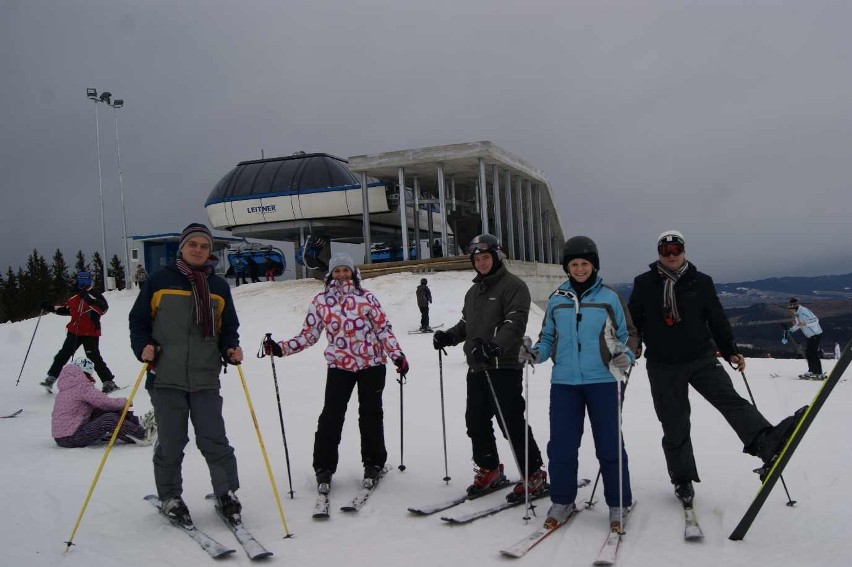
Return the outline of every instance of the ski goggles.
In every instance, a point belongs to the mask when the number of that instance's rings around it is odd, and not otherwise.
[[[482,242],[477,243],[473,243],[468,246],[466,251],[468,255],[478,253],[476,252],[495,251],[499,251],[503,248],[498,244]]]
[[[666,243],[658,246],[658,252],[661,257],[678,256],[684,253],[684,248],[683,244],[677,243]]]

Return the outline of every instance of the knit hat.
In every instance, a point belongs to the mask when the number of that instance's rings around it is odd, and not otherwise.
[[[354,274],[355,270],[354,260],[348,255],[344,253],[336,253],[330,258],[328,266],[329,266],[328,270],[330,274],[336,267],[343,266],[349,268]]]
[[[179,250],[185,245],[188,240],[194,237],[205,237],[209,242],[211,250],[213,247],[213,237],[208,227],[199,223],[191,223],[184,229],[181,235],[179,243]]]
[[[422,278],[420,282],[422,286],[423,285],[427,285],[427,280],[426,278]]]
[[[685,247],[685,240],[684,235],[680,232],[676,230],[666,230],[659,235],[658,239],[657,248],[661,245],[666,244],[675,243],[680,244]]]

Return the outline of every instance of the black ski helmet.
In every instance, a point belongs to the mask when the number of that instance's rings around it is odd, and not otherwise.
[[[423,285],[427,285],[427,280],[426,278],[422,278],[420,282],[422,286]]]
[[[477,253],[484,252],[490,252],[494,263],[491,272],[499,268],[503,257],[503,250],[499,240],[496,236],[488,233],[483,233],[473,238],[465,250],[469,255],[471,263],[474,264],[474,257]]]
[[[593,240],[586,236],[574,236],[566,241],[563,248],[562,265],[564,271],[568,274],[568,264],[572,259],[581,258],[591,262],[597,272],[600,268],[599,258],[597,246]]]

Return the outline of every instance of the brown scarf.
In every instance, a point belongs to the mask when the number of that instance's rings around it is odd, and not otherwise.
[[[192,294],[194,303],[195,323],[202,327],[205,340],[211,340],[215,338],[214,320],[207,278],[212,271],[209,266],[193,267],[181,259],[177,259],[176,265],[181,274],[185,276],[192,286]]]
[[[663,300],[663,315],[667,325],[672,326],[681,321],[677,305],[674,286],[677,282],[686,272],[690,264],[686,260],[679,270],[673,271],[669,270],[658,261],[656,265],[658,274],[665,279],[664,283]]]

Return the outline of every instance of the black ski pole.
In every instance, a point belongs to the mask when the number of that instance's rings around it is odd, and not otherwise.
[[[792,343],[800,358],[807,359],[799,344],[797,340],[794,338],[792,333],[789,329],[785,324],[781,323],[781,327],[784,329],[784,333],[783,337],[790,341]]]
[[[785,491],[786,495],[788,499],[786,505],[791,507],[798,503],[792,499],[789,491],[785,481],[782,474],[780,480]],[[748,393],[753,406],[757,409],[756,403],[748,382],[744,371],[740,371],[746,387]]]
[[[444,396],[443,381],[443,371],[442,356],[444,352],[443,348],[438,351],[439,371],[439,384],[440,390],[441,412],[443,439],[443,447],[445,466],[445,477],[442,479],[448,484],[451,479],[448,473],[447,437],[446,430]]]
[[[404,403],[404,391],[403,387],[406,379],[405,375],[400,375],[397,380],[400,386],[400,464],[397,469],[404,472],[406,468],[404,464],[404,431],[403,427]]]
[[[39,325],[41,317],[45,310],[40,310],[36,325],[32,336],[21,368],[19,374],[18,378],[16,382],[16,386],[19,384],[23,371],[25,365],[28,358],[29,353]]]
[[[601,469],[599,468],[589,499],[586,503],[586,508],[589,509],[593,507],[596,503],[593,499],[598,485],[601,478]],[[624,395],[629,381],[633,366],[632,366],[625,372],[624,385],[619,396],[621,405],[623,406]]]
[[[277,373],[274,360],[274,356],[270,356],[271,365],[279,418],[285,453],[285,459],[289,485],[290,489],[288,493],[294,499],[294,492],[292,482],[291,469],[288,446],[286,436],[280,397],[278,381],[277,380]],[[265,338],[262,342],[257,355],[258,358],[263,358],[265,354],[264,344],[266,340],[271,340],[271,333],[266,333]]]

